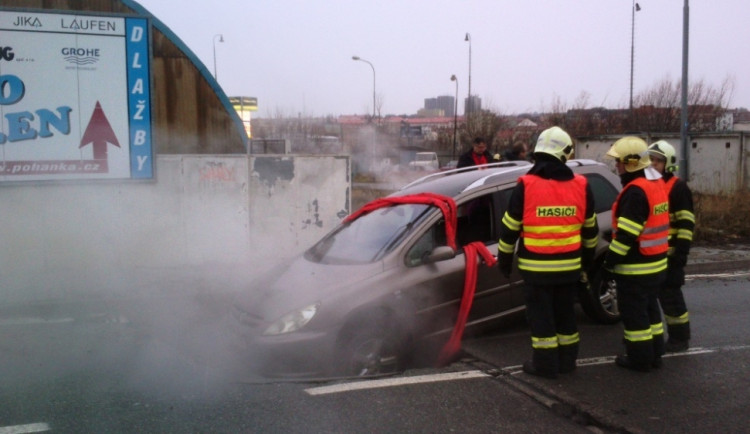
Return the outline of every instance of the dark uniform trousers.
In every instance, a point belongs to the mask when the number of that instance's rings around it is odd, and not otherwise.
[[[691,335],[690,330],[690,325],[687,319],[687,308],[684,296],[681,288],[684,283],[685,272],[683,267],[670,263],[668,267],[666,281],[660,286],[658,296],[662,308],[666,317],[668,335],[672,339],[685,342],[690,340]]]
[[[532,339],[536,341],[532,343],[533,351],[533,363],[540,371],[549,372],[571,372],[575,367],[579,344],[575,310],[576,284],[543,285],[526,284],[525,291],[527,313]]]
[[[649,366],[665,353],[662,321],[658,298],[660,283],[642,283],[620,276],[615,276],[617,287],[617,297],[622,320],[625,331],[625,342],[626,352],[631,361],[636,365]]]

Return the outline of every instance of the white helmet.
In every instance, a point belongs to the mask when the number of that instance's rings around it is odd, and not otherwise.
[[[638,137],[628,136],[620,139],[615,142],[605,155],[615,158],[617,161],[625,164],[625,170],[628,172],[635,172],[649,167],[651,163],[648,150],[648,146],[646,142]]]
[[[651,156],[665,160],[665,172],[674,172],[678,170],[675,148],[665,140],[659,140],[648,147]]]
[[[545,153],[553,156],[564,163],[572,156],[573,150],[573,145],[572,140],[568,134],[564,130],[556,126],[554,126],[543,131],[539,136],[534,149],[534,153]]]

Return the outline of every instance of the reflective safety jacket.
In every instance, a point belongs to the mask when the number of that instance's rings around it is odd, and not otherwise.
[[[546,180],[537,176],[529,175],[524,175],[519,180],[525,184],[525,190],[522,235],[525,245],[530,252],[550,255],[578,250],[581,246],[581,238],[580,231],[585,219],[584,215],[586,206],[586,180],[583,176],[577,175],[570,181],[562,181]]]
[[[667,267],[668,234],[669,230],[669,204],[663,180],[649,180],[644,177],[638,177],[627,184],[620,193],[613,206],[612,213],[613,238],[606,259],[606,264],[613,267],[613,271],[618,274],[632,276],[651,276],[663,272]]]
[[[692,242],[695,221],[692,194],[685,181],[672,174],[665,174],[666,189],[669,200],[669,218],[670,222],[669,237],[669,256],[687,256]]]
[[[570,283],[579,281],[582,266],[588,266],[598,242],[598,226],[594,209],[593,194],[585,177],[573,174],[570,168],[559,162],[538,161],[528,174],[521,177],[511,196],[508,208],[501,222],[498,249],[498,259],[501,263],[512,260],[516,242],[520,238],[518,249],[518,268],[526,282],[532,284]]]

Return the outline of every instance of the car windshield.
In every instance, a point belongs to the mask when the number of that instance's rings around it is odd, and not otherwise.
[[[427,214],[430,207],[422,204],[402,204],[379,209],[363,215],[348,224],[343,224],[333,232],[321,240],[306,252],[306,257],[316,262],[332,264],[353,264],[373,262],[379,260],[396,246],[412,231],[415,225]]]

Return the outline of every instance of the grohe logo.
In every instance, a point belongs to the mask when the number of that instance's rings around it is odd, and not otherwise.
[[[16,56],[13,52],[13,48],[11,47],[0,47],[0,60],[4,60],[11,61]]]
[[[88,65],[97,63],[99,61],[100,53],[100,48],[63,48],[61,52],[66,62],[78,65]]]

